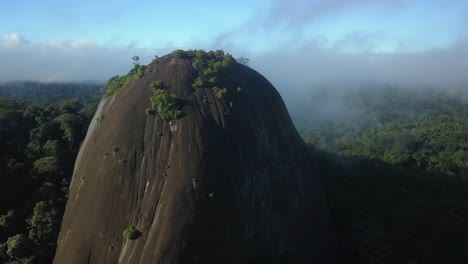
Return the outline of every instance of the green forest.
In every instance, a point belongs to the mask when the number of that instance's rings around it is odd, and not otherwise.
[[[84,104],[89,103],[95,103],[99,101],[104,91],[103,84],[91,83],[45,83],[33,81],[18,81],[12,82],[0,83],[0,98],[5,98],[29,101],[43,104],[58,103],[67,100],[77,100]]]
[[[353,90],[337,93],[324,91],[316,92],[310,97],[329,102],[346,112],[321,111],[320,103],[312,101],[302,116],[310,121],[300,125],[299,130],[310,149],[311,161],[324,184],[330,210],[347,263],[468,263],[468,181],[468,102],[462,95],[423,90],[407,90],[394,88]],[[11,85],[0,87],[0,248],[0,263],[50,263],[53,257],[74,163],[79,147],[85,136],[88,125],[104,92],[101,85],[54,85],[36,84],[18,89]]]
[[[468,196],[468,102],[462,94],[449,94],[425,90],[418,91],[388,88],[377,90],[358,90],[340,94],[340,99],[335,98],[342,109],[348,109],[348,114],[333,113],[333,117],[316,119],[303,127],[300,132],[310,148],[325,186],[328,201],[341,243],[347,255],[347,259],[356,263],[468,263]]]
[[[7,94],[10,98],[0,97],[0,249],[0,263],[51,263],[55,251],[57,239],[74,163],[80,144],[85,137],[87,128],[95,112],[102,88],[97,86],[54,84],[50,86],[35,83],[31,86],[26,85],[21,88],[11,88],[10,92],[5,85],[0,88],[1,95]],[[28,101],[12,98],[28,99]],[[62,95],[56,91],[63,91]],[[41,96],[34,97],[34,93]],[[82,100],[68,100],[74,98]]]

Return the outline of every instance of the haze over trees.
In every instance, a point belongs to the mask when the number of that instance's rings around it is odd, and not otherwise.
[[[378,87],[371,89],[356,89],[345,92],[331,89],[318,90],[312,95],[313,99],[302,112],[295,110],[293,118],[306,121],[298,122],[301,136],[309,144],[314,170],[321,175],[328,203],[346,260],[351,263],[467,263],[468,257],[465,250],[468,246],[468,204],[466,198],[468,191],[468,104],[463,94],[451,94],[438,91]],[[58,243],[57,239],[75,158],[103,91],[102,86],[91,84],[46,84],[34,82],[17,82],[0,84],[0,163],[0,219],[0,263],[50,263]],[[173,55],[180,58],[191,58],[198,75],[192,84],[194,89],[205,87],[212,90],[215,97],[226,102],[247,90],[240,87],[224,87],[215,73],[230,65],[231,58],[224,59],[226,54],[218,52],[175,51]],[[171,120],[178,119],[176,99],[161,81],[155,81],[148,89],[155,91],[154,110]],[[147,71],[146,66],[140,65],[138,59],[133,58],[134,65],[127,75],[113,77],[106,85],[105,96],[118,96],[131,82],[140,79]],[[141,234],[135,227],[129,226],[119,232],[119,237],[130,240],[139,238]],[[121,153],[121,149],[115,146],[112,153]],[[98,116],[98,123],[103,121],[105,116]],[[203,103],[210,104],[205,97]],[[158,138],[164,134],[158,131]]]
[[[322,98],[323,104],[318,107],[311,104],[311,121],[301,129],[301,134],[311,148],[313,158],[318,161],[318,167],[325,185],[329,204],[341,242],[348,255],[347,259],[360,263],[466,263],[468,255],[464,249],[468,247],[468,218],[466,214],[468,207],[466,196],[468,192],[468,102],[461,97],[435,91],[375,88],[343,92],[338,95],[323,91],[315,94],[313,98]],[[333,101],[341,109],[348,109],[346,113],[329,113],[328,118],[312,116]]]
[[[57,103],[66,100],[77,100],[83,103],[98,103],[103,92],[103,84],[95,83],[74,83],[56,82],[50,83],[30,81],[17,81],[13,82],[0,83],[0,97],[30,101],[44,104]]]

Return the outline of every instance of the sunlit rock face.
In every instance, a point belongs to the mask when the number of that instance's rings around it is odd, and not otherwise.
[[[337,263],[338,251],[319,176],[312,168],[305,145],[292,123],[281,97],[273,86],[261,75],[247,66],[235,63],[219,75],[219,81],[227,90],[227,97],[220,98],[211,87],[193,89],[192,84],[199,75],[190,58],[178,58],[169,54],[151,63],[142,77],[129,83],[119,95],[108,97],[102,101],[81,148],[76,163],[54,263],[286,263]],[[169,93],[173,93],[180,100],[185,116],[176,120],[164,121],[158,113],[146,114],[153,92],[149,87],[156,80],[161,81]],[[137,239],[125,239],[122,231],[132,226],[139,231]]]

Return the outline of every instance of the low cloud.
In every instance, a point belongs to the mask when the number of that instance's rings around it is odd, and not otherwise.
[[[6,35],[1,38],[0,39],[0,47],[15,47],[27,44],[30,42],[20,35],[16,33],[12,33]]]
[[[331,48],[323,48],[323,38],[287,47],[283,47],[267,52],[255,52],[235,46],[226,49],[236,55],[249,57],[253,68],[257,69],[273,82],[283,92],[303,93],[303,89],[310,89],[326,83],[341,84],[363,82],[388,83],[411,86],[435,86],[446,87],[461,86],[468,83],[468,41],[462,40],[447,48],[410,53],[397,52],[387,53],[372,51],[379,40],[385,37],[385,32],[364,33],[360,32],[353,32],[340,39],[327,45]],[[132,46],[108,48],[90,40],[33,42],[14,32],[0,38],[0,56],[2,60],[0,67],[0,81],[25,80],[54,81],[104,81],[117,74],[125,74],[132,66],[131,56],[139,55],[142,63],[149,63],[156,55],[162,55],[172,50],[172,48],[150,49],[137,48]],[[227,48],[217,46],[212,48]]]
[[[390,53],[380,52],[341,52],[334,49],[320,49],[312,45],[290,50],[279,50],[251,56],[252,66],[274,79],[283,79],[274,82],[294,84],[288,86],[312,86],[327,83],[346,83],[367,82],[396,84],[410,86],[458,86],[468,84],[468,75],[466,71],[468,67],[468,42],[459,42],[448,48],[430,50],[422,52],[394,52]],[[353,45],[351,42],[345,45]]]
[[[95,81],[102,82],[117,74],[125,74],[132,66],[132,55],[139,55],[142,59],[141,63],[148,63],[155,55],[164,52],[164,49],[158,50],[137,48],[130,46],[125,47],[109,48],[98,44],[92,40],[63,41],[63,40],[40,42],[33,42],[16,33],[13,33],[0,37],[0,57],[3,61],[0,65],[0,81],[30,80],[45,81]]]
[[[353,109],[345,109],[341,104],[345,98],[339,98],[352,89],[370,88],[374,90],[391,86],[415,90],[428,89],[446,93],[455,93],[463,98],[468,99],[468,41],[460,41],[451,46],[444,49],[436,49],[419,52],[394,52],[390,53],[361,51],[351,52],[343,52],[333,48],[323,49],[314,42],[290,49],[279,49],[274,51],[257,54],[253,53],[248,55],[250,59],[250,66],[268,78],[279,91],[298,125],[313,119],[342,116],[352,113]],[[317,104],[317,98],[318,92],[326,92],[332,99],[327,103]],[[352,45],[353,41],[345,45]],[[237,53],[242,54],[242,50]]]
[[[375,88],[389,86],[397,86],[407,89],[436,89],[440,91],[463,91],[467,99],[468,91],[468,16],[454,18],[460,29],[447,28],[448,34],[455,34],[452,39],[447,38],[445,45],[433,40],[437,36],[431,32],[420,32],[427,30],[426,13],[414,18],[414,24],[408,26],[408,31],[414,30],[414,38],[399,39],[394,29],[385,22],[397,21],[400,15],[413,8],[414,0],[271,0],[269,7],[256,13],[247,21],[216,36],[203,36],[201,40],[194,37],[191,46],[178,47],[172,44],[151,48],[137,48],[134,44],[111,48],[112,43],[121,43],[120,38],[101,44],[89,39],[77,40],[33,41],[16,33],[0,36],[0,81],[26,80],[49,81],[105,81],[116,74],[125,74],[132,66],[131,56],[139,55],[143,64],[149,63],[156,55],[163,55],[177,48],[225,49],[236,57],[244,56],[250,58],[250,66],[268,78],[281,93],[293,116],[307,118],[317,97],[317,91],[326,90],[338,95],[343,95],[342,90],[363,87]],[[316,30],[324,27],[343,16],[361,13],[382,18],[381,28],[377,27],[362,28],[343,25],[342,31],[332,33]],[[446,10],[468,10],[468,4],[454,1],[449,3],[432,0],[426,0],[425,4],[440,7],[450,7]],[[340,100],[329,102],[318,98],[329,108],[323,114],[351,112],[340,107]],[[421,51],[423,47],[437,42],[440,48]],[[410,51],[419,45],[423,46],[419,51]]]

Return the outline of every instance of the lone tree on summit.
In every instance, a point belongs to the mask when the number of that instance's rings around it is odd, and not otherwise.
[[[132,57],[134,65],[135,68],[139,66],[140,65],[139,62],[139,58],[140,60],[139,56],[136,55]]]

